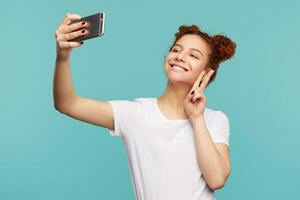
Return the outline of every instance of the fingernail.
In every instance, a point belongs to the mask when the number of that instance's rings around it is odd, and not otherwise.
[[[84,22],[80,23],[83,25],[86,23]]]
[[[81,45],[85,43],[81,41],[81,43],[80,41]]]
[[[84,30],[80,31],[83,33],[86,31]]]
[[[194,93],[194,89],[191,93],[192,96]]]

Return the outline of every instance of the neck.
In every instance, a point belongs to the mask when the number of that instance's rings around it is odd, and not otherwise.
[[[172,83],[168,81],[167,84],[166,88],[163,95],[159,97],[158,98],[158,102],[160,102],[161,107],[168,111],[172,114],[175,115],[185,116],[186,117],[187,115],[184,108],[184,100],[191,89],[191,86],[189,85],[182,85],[182,83],[180,84],[175,85]]]

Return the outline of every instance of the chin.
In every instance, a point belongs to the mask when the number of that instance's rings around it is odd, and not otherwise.
[[[165,69],[165,73],[167,77],[169,82],[173,83],[177,83],[191,85],[191,75],[188,70],[188,72],[178,72],[173,70],[170,66],[166,66]]]

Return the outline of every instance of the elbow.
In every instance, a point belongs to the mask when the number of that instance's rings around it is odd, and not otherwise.
[[[55,110],[59,111],[60,113],[61,111],[61,110],[60,106],[54,103],[54,106]]]
[[[224,175],[222,176],[216,176],[209,181],[207,183],[209,187],[213,190],[217,190],[220,189],[225,186],[225,183],[230,174],[230,172],[229,170],[225,176]]]
[[[229,164],[225,171],[223,171],[218,173],[214,173],[214,175],[209,178],[207,182],[208,186],[213,190],[217,190],[223,188],[225,185],[225,183],[227,179],[230,175],[231,171],[230,166]]]
[[[217,190],[222,188],[222,186],[223,188],[225,184],[225,180],[221,179],[219,180],[215,180],[208,183],[208,186],[213,190]]]
[[[54,106],[56,110],[63,114],[69,115],[67,114],[69,113],[74,101],[76,100],[76,96],[75,99],[70,101],[61,101],[59,102],[54,100]]]
[[[59,106],[55,104],[54,105],[55,110],[59,111]]]
[[[54,104],[54,106],[55,110],[56,110],[63,114],[66,114],[65,110],[61,108],[62,107],[57,105],[57,104]]]

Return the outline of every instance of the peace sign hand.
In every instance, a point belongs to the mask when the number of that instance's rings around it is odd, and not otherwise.
[[[214,72],[214,70],[210,70],[209,72],[203,71],[200,74],[198,78],[195,82],[191,90],[184,100],[184,104],[185,110],[188,115],[190,119],[196,118],[200,116],[203,116],[205,107],[206,105],[206,98],[204,94],[204,90],[206,87],[209,81],[211,76]]]

